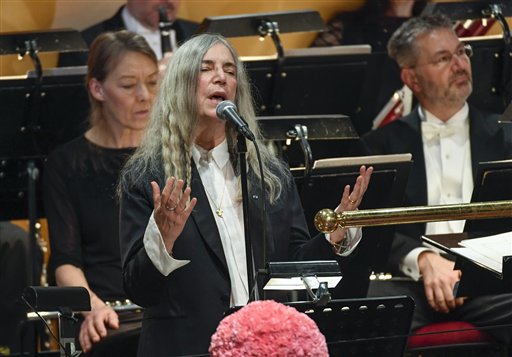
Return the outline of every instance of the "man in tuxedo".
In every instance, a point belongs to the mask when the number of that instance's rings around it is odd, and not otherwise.
[[[166,56],[162,52],[161,36],[159,29],[159,7],[165,7],[167,18],[172,25],[169,38],[170,47],[173,51],[182,43],[193,35],[198,28],[198,24],[194,22],[177,18],[181,0],[127,0],[126,5],[123,5],[112,17],[90,27],[81,32],[83,38],[88,47],[99,34],[109,31],[128,30],[142,35],[156,54],[158,59],[161,60]],[[59,55],[59,67],[83,65],[87,64],[87,52],[70,52]]]
[[[375,155],[403,153],[412,153],[414,162],[406,189],[404,205],[411,206],[450,204],[469,202],[472,194],[474,177],[478,162],[512,158],[512,128],[498,124],[498,116],[481,112],[466,102],[472,91],[471,49],[459,41],[448,18],[441,15],[414,17],[405,23],[393,34],[388,44],[388,54],[399,64],[402,81],[413,91],[420,105],[408,115],[361,138],[358,153]],[[417,303],[412,328],[414,330],[433,322],[456,320],[467,321],[479,326],[509,324],[508,327],[490,331],[501,341],[511,344],[512,294],[490,295],[464,299],[453,297],[454,284],[460,279],[462,272],[454,269],[454,263],[436,251],[422,245],[421,234],[457,233],[463,230],[464,220],[421,224],[397,225],[388,265],[394,274],[405,275],[413,279],[404,281],[371,283],[369,296],[398,295],[411,295]]]

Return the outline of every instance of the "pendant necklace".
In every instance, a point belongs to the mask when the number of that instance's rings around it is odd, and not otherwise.
[[[221,207],[222,206],[222,202],[225,190],[225,184],[223,189],[220,201],[218,206],[216,210],[216,214],[221,218],[223,218],[223,211]]]
[[[223,213],[222,206],[224,195],[226,189],[226,185],[227,169],[225,171],[224,177],[223,188],[220,199],[218,204],[215,204],[215,201],[213,197],[210,193],[205,186],[205,191],[212,202],[216,208],[215,213],[221,218],[223,218]]]

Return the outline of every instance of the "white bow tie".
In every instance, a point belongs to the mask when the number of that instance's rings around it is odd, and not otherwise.
[[[462,130],[463,130],[463,123],[452,123],[442,124],[427,122],[422,122],[421,130],[422,132],[422,136],[425,141],[430,141],[434,139],[439,139],[449,137]]]

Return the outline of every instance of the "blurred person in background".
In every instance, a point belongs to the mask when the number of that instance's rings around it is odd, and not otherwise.
[[[404,22],[412,16],[418,16],[425,6],[428,0],[366,0],[364,4],[359,10],[351,12],[341,12],[336,14],[332,19],[328,21],[326,30],[320,33],[311,46],[317,47],[345,45],[368,44],[372,46],[372,52],[385,52],[388,41],[395,30]]]
[[[144,37],[154,52],[158,60],[164,65],[172,53],[181,44],[193,35],[198,28],[198,24],[194,22],[178,18],[178,14],[181,3],[181,0],[127,0],[126,4],[120,7],[118,11],[110,18],[85,29],[81,33],[84,40],[89,47],[96,37],[104,32],[111,31],[128,30],[136,33]],[[70,52],[59,55],[59,67],[83,65],[87,64],[87,52]],[[171,24],[171,30],[168,37],[169,43],[162,46],[161,39],[161,34],[159,30],[159,10],[162,6],[165,10],[165,14],[168,20]],[[168,48],[171,52],[167,54],[163,53],[161,48]]]
[[[90,127],[84,134],[54,150],[49,156],[44,171],[44,196],[45,210],[48,220],[51,251],[49,270],[58,286],[82,286],[88,289],[91,297],[91,312],[84,312],[80,328],[79,339],[82,349],[95,355],[122,356],[134,355],[137,347],[139,324],[131,330],[100,343],[109,335],[108,329],[123,329],[119,316],[107,302],[112,301],[125,301],[126,295],[123,288],[119,242],[118,203],[115,192],[119,173],[123,165],[139,144],[148,120],[157,89],[158,67],[156,56],[143,37],[127,30],[118,32],[105,32],[97,37],[90,49],[86,82],[91,104]]]

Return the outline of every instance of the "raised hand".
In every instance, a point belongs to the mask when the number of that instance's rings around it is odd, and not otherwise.
[[[360,167],[359,175],[351,192],[351,186],[347,184],[344,188],[340,203],[336,209],[335,212],[356,210],[359,206],[368,187],[373,170],[373,166],[367,169],[364,165]],[[345,237],[348,228],[341,228],[331,233],[330,236],[331,243],[340,244]]]
[[[183,230],[185,224],[197,202],[196,198],[190,199],[191,190],[189,186],[183,190],[184,184],[183,180],[172,177],[166,181],[166,184],[160,194],[160,188],[156,182],[151,182],[153,192],[154,210],[154,218],[162,236],[167,252],[171,254],[174,243]]]

